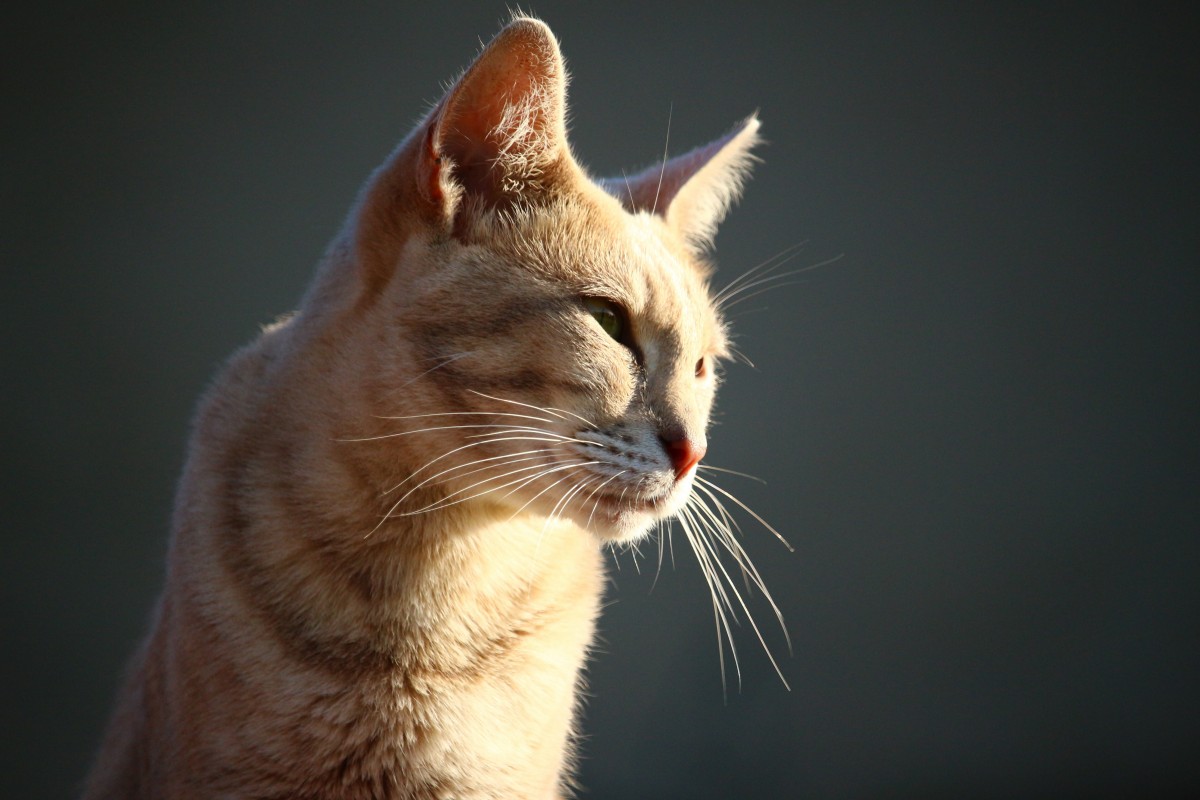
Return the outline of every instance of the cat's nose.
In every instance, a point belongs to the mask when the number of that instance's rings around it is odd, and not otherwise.
[[[682,480],[692,468],[696,466],[706,453],[706,441],[702,436],[698,441],[684,436],[676,438],[668,438],[664,436],[661,439],[664,448],[673,466],[677,481]]]

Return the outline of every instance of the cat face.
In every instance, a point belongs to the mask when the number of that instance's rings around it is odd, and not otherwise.
[[[445,454],[421,479],[436,473],[449,502],[470,497],[574,520],[604,538],[624,539],[644,532],[654,521],[675,511],[687,496],[696,464],[706,448],[706,429],[716,387],[716,360],[725,354],[724,332],[693,257],[654,216],[626,213],[614,198],[594,192],[475,224],[464,247],[456,239],[442,246],[449,258],[403,288],[398,332],[419,364],[435,367],[422,377],[421,411],[468,425],[439,443]]]
[[[372,180],[352,220],[352,243],[362,314],[384,328],[369,375],[380,417],[388,419],[400,469],[391,514],[418,514],[474,504],[573,520],[607,541],[638,536],[683,505],[707,445],[706,432],[717,383],[716,365],[726,351],[725,328],[710,298],[702,253],[745,178],[759,123],[752,117],[724,138],[629,178],[593,182],[572,158],[564,136],[564,70],[555,40],[542,24],[527,20],[506,27]]]

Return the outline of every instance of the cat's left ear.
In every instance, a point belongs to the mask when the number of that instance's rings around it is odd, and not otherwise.
[[[763,141],[758,134],[760,122],[754,113],[724,136],[707,145],[648,168],[634,176],[611,178],[600,181],[604,189],[616,197],[632,212],[645,212],[659,215],[691,245],[702,252],[712,246],[718,226],[739,196],[753,164],[758,160],[750,151]]]

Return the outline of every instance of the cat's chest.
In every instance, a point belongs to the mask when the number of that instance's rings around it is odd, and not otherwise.
[[[571,720],[567,717],[515,699],[528,695],[517,686],[488,680],[465,686],[457,679],[396,673],[347,693],[334,691],[310,700],[290,724],[294,735],[275,740],[291,742],[290,752],[279,752],[258,761],[264,796],[331,796],[351,798],[463,798],[509,796],[551,796],[562,768],[561,753]],[[290,762],[291,768],[280,770],[277,765]],[[571,703],[560,700],[558,706],[570,708]]]

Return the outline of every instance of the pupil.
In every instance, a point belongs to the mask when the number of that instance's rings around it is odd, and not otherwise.
[[[618,338],[620,333],[620,322],[617,316],[612,310],[605,309],[596,313],[596,317],[602,328],[607,333],[614,339]]]

